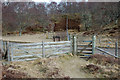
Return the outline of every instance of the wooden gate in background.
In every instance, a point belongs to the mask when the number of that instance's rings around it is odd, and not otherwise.
[[[84,37],[74,35],[69,37],[72,37],[70,38],[73,44],[73,53],[79,55],[83,57],[89,56],[95,53],[95,42],[96,38],[95,35],[93,36],[89,39],[86,38],[79,42],[80,39],[78,38],[82,38]]]
[[[106,47],[103,47],[99,45],[98,46],[99,40],[100,39],[96,39],[96,35],[90,36],[80,36],[76,35],[78,36],[74,35],[70,38],[72,39],[73,47],[73,53],[79,55],[83,57],[89,56],[96,53],[96,54],[100,54],[101,51],[104,55],[108,55],[118,58],[120,58],[118,50],[119,46],[118,48],[118,43],[116,40],[115,44],[114,51],[113,51],[115,54],[112,53],[107,50],[103,49],[104,48]]]

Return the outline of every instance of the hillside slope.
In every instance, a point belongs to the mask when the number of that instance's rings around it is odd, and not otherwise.
[[[98,35],[104,35],[112,37],[116,37],[114,38],[118,37],[116,38],[120,37],[119,33],[120,35],[120,25],[116,24],[114,23],[116,22],[113,22],[101,28],[98,28],[98,30],[92,31],[94,30],[86,31],[82,34],[87,35],[91,35],[96,33]]]

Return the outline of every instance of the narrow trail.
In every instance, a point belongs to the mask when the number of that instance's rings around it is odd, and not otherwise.
[[[89,64],[89,62],[76,56],[71,56],[73,57],[67,56],[62,56],[64,57],[53,58],[43,59],[39,59],[34,61],[30,61],[26,62],[28,61],[20,62],[14,62],[10,65],[17,66],[18,66],[20,67],[15,70],[22,71],[30,76],[30,78],[44,78],[48,77],[46,78],[50,77],[46,75],[52,74],[55,70],[56,72],[56,69],[59,69],[57,74],[51,76],[51,77],[55,76],[56,78],[60,78],[68,76],[71,78],[94,78],[92,74],[84,72],[83,69],[83,67],[87,64]]]
[[[93,78],[93,76],[88,73],[88,74],[83,71],[82,68],[84,66],[90,62],[88,62],[86,61],[77,57],[76,58],[72,58],[72,59],[66,61],[59,66],[61,67],[63,72],[65,75],[69,75],[71,79],[72,78]]]

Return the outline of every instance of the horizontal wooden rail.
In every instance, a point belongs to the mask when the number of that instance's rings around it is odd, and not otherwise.
[[[84,48],[85,47],[78,47],[78,50],[83,50]],[[84,49],[87,50],[92,50],[92,48],[88,48],[90,47]]]
[[[63,54],[71,52],[69,51],[61,51],[63,52],[58,52],[50,54],[46,54],[48,55],[45,57],[53,56],[51,55]]]
[[[92,44],[88,45],[89,44],[80,44],[76,45],[79,47],[80,46],[85,46],[83,47],[88,46],[92,46]]]
[[[92,42],[92,40],[88,41],[82,41],[85,42]]]
[[[13,47],[13,49],[17,49],[21,50],[28,49],[41,49],[43,47],[41,46],[31,46],[29,47]]]
[[[12,43],[10,42],[15,43],[32,43],[34,42],[24,41],[20,41],[8,40],[4,40],[3,38],[3,42],[8,42]]]
[[[61,44],[66,43],[64,44],[68,43],[72,43],[69,41],[60,41],[58,42],[46,42],[43,44]]]
[[[37,50],[23,50],[15,51],[14,49],[14,52],[15,54],[20,53],[30,53],[37,52],[41,52],[43,50],[41,49]]]
[[[13,43],[12,42],[13,46],[17,47],[18,46],[33,46],[38,45],[42,45],[42,43]]]
[[[28,59],[15,59],[12,61],[29,61],[34,60],[39,58],[30,58]]]
[[[58,47],[51,49],[52,48],[48,48],[44,49],[47,51],[48,50],[70,50],[70,45],[69,47],[65,47],[59,48]]]
[[[13,46],[29,46],[38,45],[42,45],[42,43],[13,43]],[[64,44],[69,43],[71,42],[69,41],[60,41],[58,42],[44,42],[44,44],[59,44],[66,43]]]
[[[13,56],[13,58],[20,58],[31,57],[35,57],[33,56],[38,57],[40,56],[41,58],[42,54],[34,54],[32,55],[25,55],[17,56]]]
[[[91,54],[92,54],[92,51],[83,51],[80,53]]]
[[[65,44],[61,45],[46,45],[45,48],[49,48],[56,47],[61,47],[70,46],[70,44]]]
[[[18,48],[16,49],[22,49],[20,50],[25,49],[39,49],[37,48],[42,49],[42,48],[41,44],[40,46],[34,46],[26,47],[25,46],[23,47],[19,46],[17,47],[12,48],[14,49]],[[47,48],[60,47],[70,46],[72,44],[63,44],[61,45],[46,45],[43,47]]]

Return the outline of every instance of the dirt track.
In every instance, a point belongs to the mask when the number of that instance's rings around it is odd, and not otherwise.
[[[26,77],[33,78],[93,78],[94,76],[88,73],[87,75],[82,69],[83,67],[84,66],[89,63],[89,62],[79,58],[80,57],[74,56],[62,56],[58,58],[52,58],[42,59],[38,59],[34,61],[30,61],[18,62],[13,62],[11,63],[6,71],[8,72],[8,70],[11,71],[13,71],[15,74],[16,75],[16,71],[17,72],[21,73],[19,75],[25,77],[25,75],[21,75],[22,72],[23,73],[28,75],[30,75]],[[15,77],[19,77],[20,76],[16,76]]]

